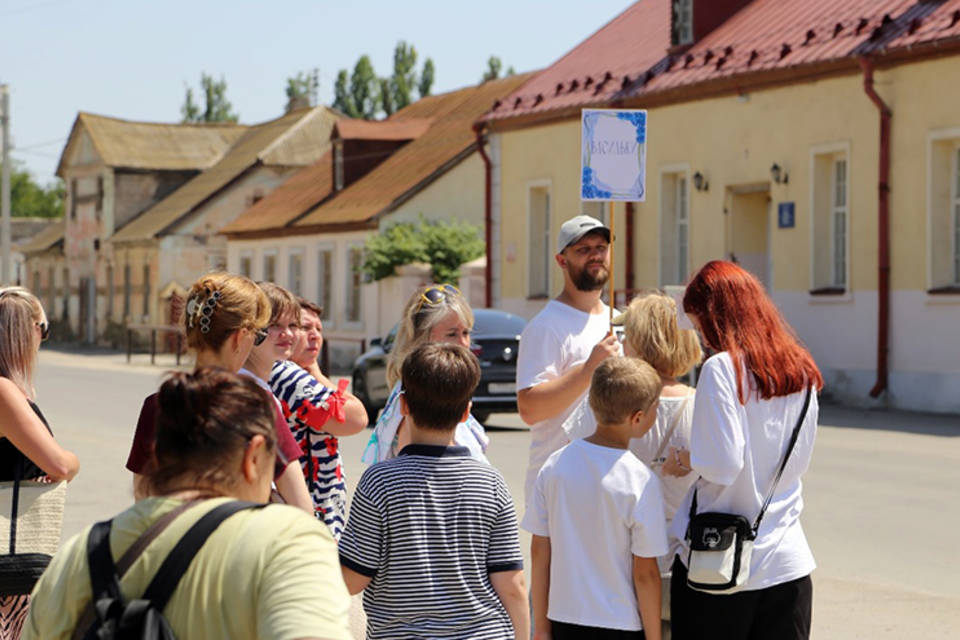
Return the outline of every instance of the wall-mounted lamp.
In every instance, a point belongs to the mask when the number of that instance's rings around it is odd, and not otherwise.
[[[779,164],[775,163],[770,168],[771,179],[777,184],[788,184],[789,180],[789,176],[786,170],[782,168]]]
[[[698,170],[693,176],[693,182],[694,186],[697,191],[707,191],[709,187],[709,183],[703,174]]]

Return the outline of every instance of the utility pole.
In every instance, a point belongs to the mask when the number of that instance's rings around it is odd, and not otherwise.
[[[7,85],[0,85],[0,125],[2,125],[2,182],[0,182],[0,255],[0,268],[0,283],[7,285],[12,282],[11,238],[11,195],[10,172],[10,125],[9,93]]]

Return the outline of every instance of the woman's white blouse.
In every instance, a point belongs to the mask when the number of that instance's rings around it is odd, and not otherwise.
[[[758,514],[785,452],[803,405],[805,392],[762,400],[752,386],[752,379],[744,369],[743,378],[748,392],[745,406],[738,400],[736,372],[729,354],[724,351],[708,359],[702,368],[696,391],[690,448],[693,473],[703,476],[688,493],[671,523],[670,535],[679,545],[681,559],[686,564],[688,550],[684,539],[693,491],[698,488],[698,512],[725,512],[744,516],[752,523]],[[751,559],[751,573],[744,590],[761,589],[809,575],[816,566],[799,521],[803,507],[801,478],[808,468],[813,449],[818,419],[817,395],[813,393],[797,442],[762,521]]]

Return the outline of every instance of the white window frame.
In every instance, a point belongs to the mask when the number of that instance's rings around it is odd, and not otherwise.
[[[264,249],[261,254],[259,264],[259,268],[260,274],[258,280],[270,282],[275,282],[278,274],[277,275],[278,264],[277,257],[278,251],[275,249]],[[266,266],[267,257],[273,259],[273,273],[271,277],[268,277]]]
[[[952,286],[960,287],[960,141],[954,145],[951,156],[952,164],[950,175],[951,179],[950,215],[952,226],[951,238],[952,242],[951,249],[954,269]]]
[[[686,242],[687,248],[686,263],[684,267],[684,277],[680,280],[679,243],[679,231],[681,223],[676,210],[668,212],[666,208],[667,199],[661,196],[659,200],[659,208],[657,236],[657,281],[660,287],[666,284],[683,284],[690,275],[690,190],[691,184],[689,164],[675,164],[662,166],[659,170],[659,179],[658,188],[662,190],[667,176],[673,176],[675,181],[674,189],[679,189],[679,182],[682,177],[684,185],[685,207],[686,218],[682,223],[686,228]],[[674,272],[671,274],[663,274],[663,261],[660,257],[663,250],[663,242],[664,237],[670,237],[675,247],[676,259],[672,267]],[[672,214],[674,223],[670,228],[666,228],[665,219],[668,213]],[[678,282],[667,282],[665,278],[668,275],[672,278],[678,277]],[[674,191],[674,203],[677,202],[678,191]]]
[[[809,151],[808,209],[809,231],[809,285],[808,302],[812,304],[850,303],[853,298],[851,278],[852,271],[851,256],[851,218],[850,213],[853,209],[851,198],[852,161],[849,142],[839,142],[812,146]],[[817,244],[816,239],[816,165],[818,156],[832,156],[830,182],[825,188],[830,189],[830,198],[831,208],[828,216],[830,245],[828,249],[831,262],[831,282],[835,282],[833,275],[833,240],[834,236],[832,203],[833,203],[834,162],[837,156],[842,156],[846,161],[846,236],[844,246],[846,261],[845,285],[843,294],[817,295],[811,292],[825,285],[816,281]]]
[[[527,264],[525,280],[527,296],[528,299],[535,298],[550,297],[553,283],[553,270],[552,265],[556,239],[552,237],[552,215],[553,204],[552,181],[548,179],[529,181],[526,186],[527,226],[527,241],[526,245]],[[531,243],[534,233],[541,233],[545,235],[544,241],[545,281],[546,290],[544,294],[533,293],[531,270],[533,257]],[[543,189],[546,193],[546,201],[545,230],[533,229],[533,221],[532,192],[536,189]]]
[[[251,279],[254,279],[254,258],[253,251],[249,250],[239,251],[237,266],[237,273]],[[243,261],[248,260],[248,268],[247,273],[244,273],[243,266]]]
[[[847,239],[849,235],[849,157],[837,155],[832,159],[831,178],[830,237],[831,277],[831,285],[846,290],[848,287],[847,276],[849,272],[848,263]],[[841,186],[837,180],[837,170],[842,162],[844,172],[842,189],[843,197],[843,203],[838,202],[839,190]],[[838,242],[838,220],[842,215],[842,242]],[[842,261],[843,273],[838,273],[837,267]]]
[[[325,317],[321,318],[325,329],[333,329],[336,325],[336,317],[333,311],[336,287],[335,283],[337,256],[336,245],[332,243],[322,243],[316,246],[315,261],[317,278],[316,287],[316,303],[323,307]],[[322,295],[324,282],[321,257],[325,252],[330,254],[328,280],[329,278],[329,288],[326,292],[326,296]]]
[[[286,288],[297,296],[304,296],[304,281],[306,272],[305,265],[305,252],[303,247],[293,247],[288,249],[287,254],[287,259]],[[295,288],[292,273],[293,261],[295,257],[299,259],[300,268],[299,281],[299,287]]]
[[[360,241],[354,241],[346,244],[343,263],[345,268],[344,273],[343,320],[344,328],[352,330],[362,330],[364,327],[364,286],[362,274],[359,279],[358,304],[358,320],[351,320],[348,315],[348,303],[353,283],[354,273],[352,269],[351,256],[354,250],[358,250],[362,252],[364,247],[364,242]]]
[[[948,205],[953,209],[947,212],[948,221],[953,223],[951,238],[951,249],[955,266],[960,249],[957,244],[960,239],[960,231],[957,227],[960,222],[957,218],[956,206],[960,199],[958,180],[960,171],[960,126],[930,131],[927,136],[927,184],[926,255],[927,278],[926,287],[927,291],[951,284],[935,277],[934,268],[934,219],[940,212],[935,211],[934,184],[934,146],[946,143],[951,145],[949,176],[950,183]],[[926,304],[960,304],[960,293],[938,293],[934,295],[928,292]],[[956,282],[951,286],[960,286],[960,282]],[[955,280],[958,274],[954,273]]]

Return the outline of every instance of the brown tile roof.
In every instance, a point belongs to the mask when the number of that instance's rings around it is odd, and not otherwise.
[[[394,153],[368,174],[332,197],[330,157],[326,156],[313,166],[297,173],[279,188],[249,209],[222,231],[227,234],[251,232],[266,233],[283,233],[306,227],[366,224],[423,188],[475,149],[475,135],[471,125],[494,100],[514,90],[530,78],[532,74],[521,74],[460,90],[421,99],[393,115],[387,123],[418,123],[428,119],[432,123],[427,131]],[[303,210],[303,202],[310,202],[310,206]]]
[[[370,121],[346,118],[338,121],[335,127],[334,136],[343,139],[386,140],[414,140],[428,130],[432,122],[432,118],[422,118],[392,119],[381,121]]]
[[[549,67],[535,76],[518,90],[499,100],[483,120],[496,120],[563,109],[604,103],[622,90],[625,81],[634,80],[665,56],[670,45],[671,19],[671,0],[641,0],[628,8]]]
[[[324,106],[294,111],[274,120],[253,126],[227,151],[219,162],[187,182],[167,197],[134,219],[111,237],[112,242],[124,242],[150,239],[160,234],[256,164],[269,164],[264,160],[269,158],[272,165],[297,166],[313,160],[329,146],[329,135],[337,115]],[[305,136],[306,144],[295,141],[301,134]]]
[[[312,165],[297,172],[273,191],[245,211],[235,220],[220,231],[225,234],[248,232],[285,226],[308,211],[332,194],[332,152],[328,151],[321,159]]]
[[[17,250],[24,254],[30,254],[45,251],[53,247],[59,242],[63,241],[65,234],[65,220],[61,218],[59,221],[52,223],[44,229],[32,237],[17,245]]]
[[[107,166],[151,170],[179,170],[204,169],[214,164],[222,155],[246,130],[246,126],[234,124],[167,124],[131,121],[88,113],[79,112],[61,156],[56,173],[62,178],[69,152],[78,141],[80,130],[86,130],[97,152]]]

